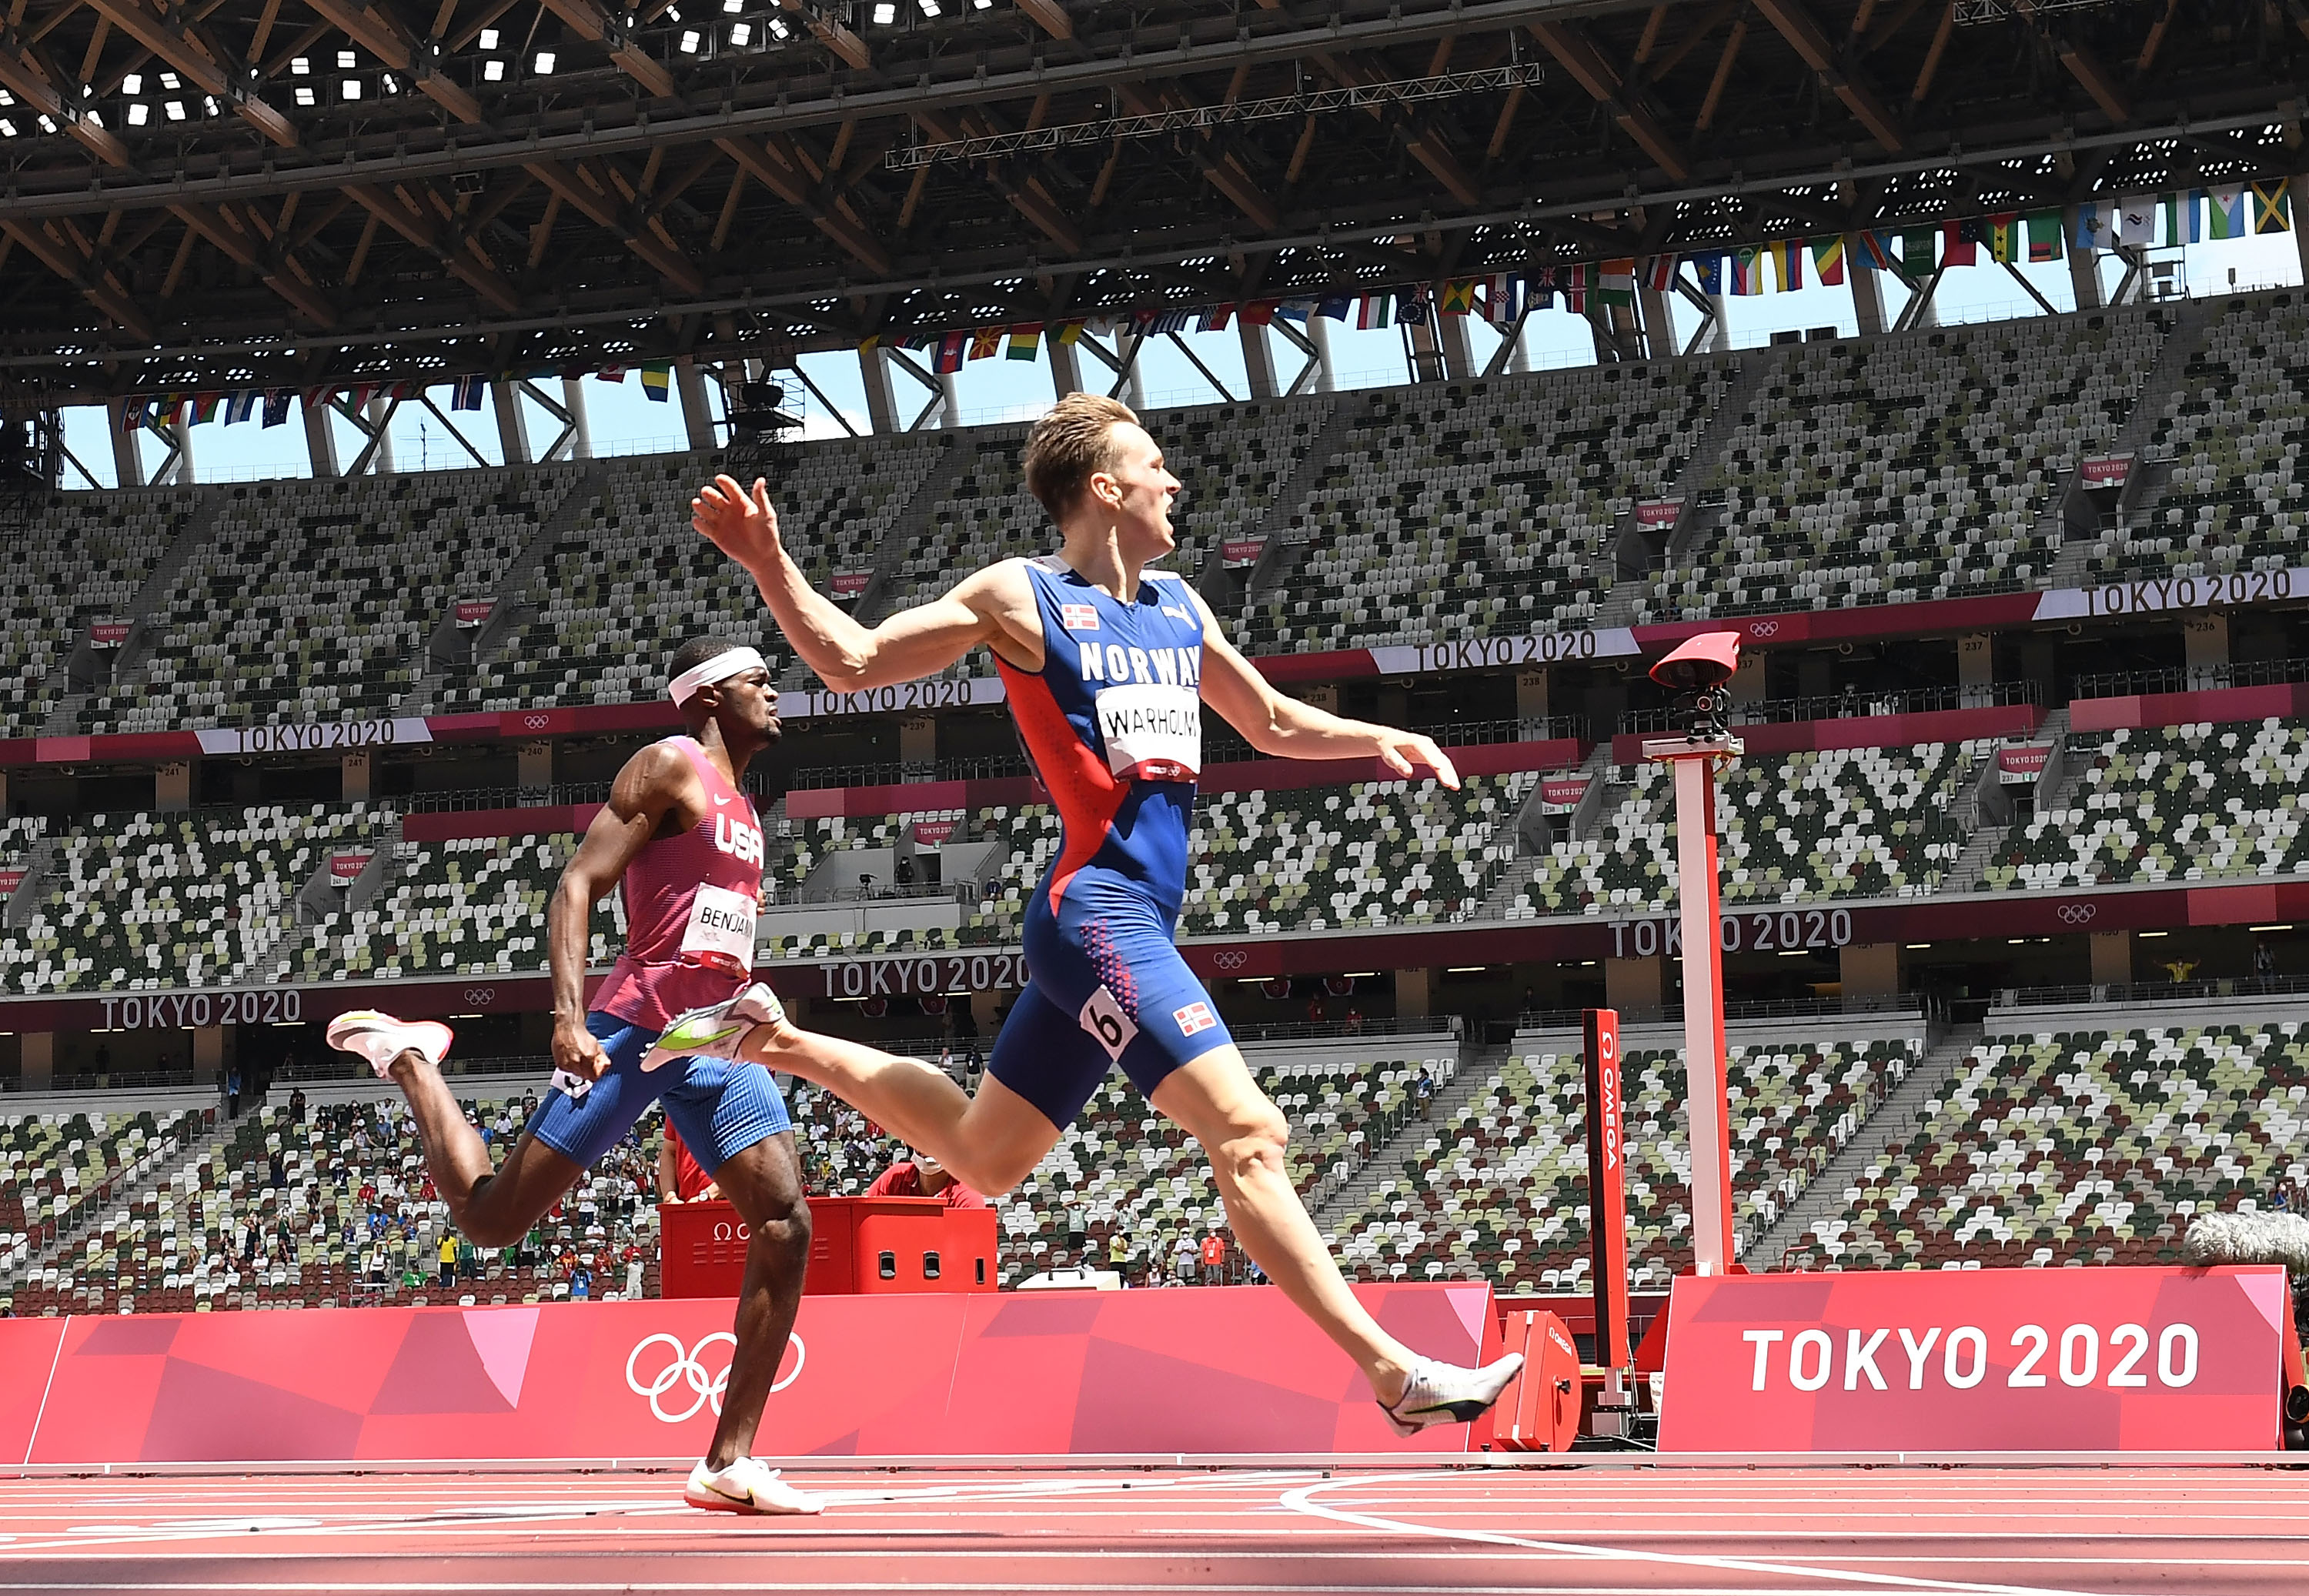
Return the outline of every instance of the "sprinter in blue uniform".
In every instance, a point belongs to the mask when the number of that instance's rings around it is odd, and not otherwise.
[[[985,1081],[974,1099],[930,1066],[797,1030],[764,985],[680,1017],[657,1044],[663,1055],[743,1057],[820,1083],[984,1193],[1006,1192],[1034,1167],[1115,1065],[1206,1150],[1234,1236],[1264,1272],[1359,1364],[1398,1432],[1475,1417],[1489,1407],[1522,1364],[1518,1355],[1470,1369],[1422,1357],[1383,1331],[1346,1286],[1290,1181],[1284,1158],[1289,1127],[1255,1082],[1209,997],[1175,948],[1206,703],[1267,755],[1302,759],[1372,757],[1402,778],[1422,768],[1456,788],[1453,766],[1427,737],[1340,718],[1281,695],[1222,637],[1204,600],[1178,575],[1154,567],[1176,546],[1168,511],[1180,486],[1129,409],[1112,400],[1077,393],[1031,429],[1023,457],[1027,487],[1057,522],[1062,543],[1055,556],[1003,561],[868,629],[814,590],[784,549],[765,487],[719,478],[693,501],[695,526],[752,573],[791,645],[832,689],[857,691],[936,674],[982,644],[993,653],[1023,738],[1064,823],[1061,850],[1026,910],[1025,936],[1029,980],[998,1039]]]

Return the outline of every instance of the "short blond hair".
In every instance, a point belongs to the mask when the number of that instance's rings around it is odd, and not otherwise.
[[[1117,424],[1137,424],[1137,418],[1129,406],[1111,397],[1075,391],[1058,401],[1029,431],[1021,460],[1028,489],[1056,522],[1074,509],[1085,493],[1092,475],[1114,466],[1118,453],[1112,432]]]

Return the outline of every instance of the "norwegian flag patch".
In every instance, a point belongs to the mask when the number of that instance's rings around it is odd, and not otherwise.
[[[1062,626],[1069,632],[1094,631],[1101,628],[1095,606],[1085,604],[1065,604],[1060,607]]]
[[[1218,1022],[1207,1003],[1198,1001],[1172,1011],[1173,1018],[1179,1026],[1182,1035],[1190,1037],[1201,1031],[1215,1028]]]

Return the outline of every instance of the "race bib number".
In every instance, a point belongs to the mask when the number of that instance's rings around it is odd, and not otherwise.
[[[1200,761],[1200,699],[1196,690],[1157,681],[1104,687],[1094,695],[1094,712],[1111,772],[1120,777],[1151,781],[1191,781],[1198,776]]]
[[[1078,1016],[1083,1028],[1098,1040],[1113,1062],[1118,1060],[1138,1033],[1138,1027],[1105,985],[1100,984],[1083,1006]]]
[[[750,896],[709,884],[698,885],[679,948],[682,957],[724,969],[733,965],[740,971],[750,969],[755,949],[757,903]]]

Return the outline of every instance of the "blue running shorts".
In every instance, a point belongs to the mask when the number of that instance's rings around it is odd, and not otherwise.
[[[1046,890],[1037,890],[1023,921],[1029,979],[997,1038],[988,1068],[994,1077],[1033,1104],[1060,1129],[1070,1124],[1117,1063],[1137,1089],[1148,1097],[1179,1066],[1233,1041],[1208,995],[1178,953],[1171,919],[1137,885],[1085,869],[1071,880],[1054,914]]]
[[[646,1074],[639,1063],[660,1033],[607,1014],[589,1013],[586,1030],[601,1042],[612,1065],[601,1079],[589,1084],[559,1072],[526,1126],[540,1142],[584,1166],[591,1167],[634,1126],[653,1101],[662,1100],[666,1113],[703,1170],[710,1177],[731,1157],[769,1136],[792,1128],[783,1096],[769,1072],[759,1065],[695,1057],[670,1061]]]

